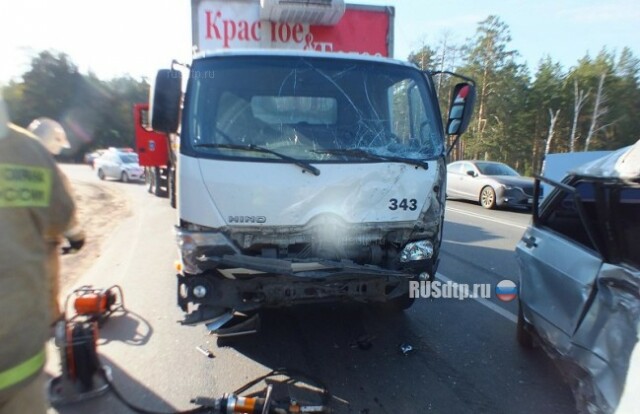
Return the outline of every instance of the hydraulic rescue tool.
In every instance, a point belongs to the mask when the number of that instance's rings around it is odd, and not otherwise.
[[[86,400],[103,394],[108,390],[111,371],[108,366],[101,366],[97,352],[97,342],[99,335],[99,329],[113,313],[120,311],[125,312],[123,294],[121,287],[116,285],[106,289],[97,289],[87,285],[75,290],[67,296],[64,307],[64,318],[55,325],[55,342],[60,352],[61,375],[54,378],[49,382],[48,391],[50,401],[53,406],[62,405]]]

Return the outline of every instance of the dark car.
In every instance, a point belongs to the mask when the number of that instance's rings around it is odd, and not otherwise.
[[[465,199],[479,202],[482,207],[489,209],[502,206],[531,206],[533,198],[533,179],[522,176],[506,164],[498,162],[465,160],[451,163],[447,166],[447,187],[446,194],[448,198],[457,199]]]

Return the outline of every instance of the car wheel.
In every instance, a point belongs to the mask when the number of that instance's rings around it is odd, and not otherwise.
[[[496,204],[496,196],[495,192],[491,186],[485,186],[482,190],[480,196],[480,202],[481,206],[487,209],[491,209],[495,208]]]
[[[105,179],[105,175],[102,169],[98,169],[98,172],[97,173],[100,180],[104,180]]]
[[[522,308],[520,301],[518,301],[518,310],[516,332],[516,338],[520,346],[527,349],[532,349],[534,344],[532,331],[534,329],[532,325],[526,322],[523,315]]]
[[[127,173],[126,172],[122,172],[121,179],[121,180],[123,183],[127,183],[129,182],[129,178]]]

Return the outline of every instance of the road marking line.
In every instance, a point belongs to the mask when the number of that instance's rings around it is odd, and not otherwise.
[[[482,298],[471,298],[473,299],[482,305],[497,313],[507,319],[514,323],[517,323],[517,316],[501,307],[490,301],[486,299]],[[454,281],[439,272],[436,273],[436,278],[444,282],[449,282],[453,283]]]
[[[470,216],[478,218],[497,223],[505,225],[511,226],[525,230],[527,229],[527,226],[524,226],[510,222],[498,219],[496,219],[485,216],[479,214],[466,211],[449,207],[445,209],[453,212]]]

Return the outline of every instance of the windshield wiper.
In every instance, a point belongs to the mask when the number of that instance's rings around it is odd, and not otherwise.
[[[276,156],[283,160],[288,161],[303,168],[303,170],[307,170],[316,176],[320,175],[320,170],[309,163],[277,152],[267,148],[250,144],[246,145],[217,143],[205,143],[203,144],[196,144],[195,147],[204,148],[219,148],[237,150],[258,152],[271,154]]]
[[[428,168],[428,163],[425,161],[415,159],[396,156],[386,156],[380,155],[361,149],[327,149],[325,150],[313,150],[313,152],[321,154],[342,155],[349,155],[372,160],[398,162],[409,164],[424,168],[426,171]]]

